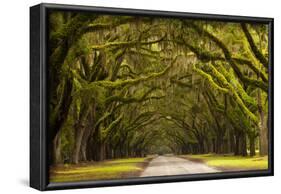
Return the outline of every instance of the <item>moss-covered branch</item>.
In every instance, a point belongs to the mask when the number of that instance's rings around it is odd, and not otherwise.
[[[227,81],[227,83],[232,91],[233,92],[237,92],[243,101],[246,105],[248,107],[252,107],[253,110],[256,110],[257,108],[257,104],[254,98],[248,95],[247,93],[242,86],[229,71],[226,70],[222,63],[216,63],[216,66],[218,66],[218,68]],[[212,64],[211,67],[212,69],[216,69],[215,68]]]
[[[215,36],[206,30],[193,23],[188,23],[187,26],[192,27],[199,33],[204,35],[211,39],[214,43],[216,43],[219,48],[223,51],[225,59],[227,60],[233,69],[238,78],[246,84],[255,86],[256,87],[260,88],[266,92],[268,91],[268,83],[264,83],[263,81],[250,78],[247,77],[243,75],[243,74],[233,59],[231,53],[228,49],[224,43]]]
[[[80,90],[91,90],[92,88],[96,88],[96,86],[98,86],[110,89],[116,89],[121,88],[125,86],[138,84],[139,83],[144,81],[148,81],[153,79],[158,78],[166,74],[173,66],[176,61],[177,57],[175,57],[171,64],[162,71],[157,73],[152,73],[149,75],[143,77],[135,78],[137,79],[120,80],[112,81],[104,80],[98,81],[91,83],[88,84],[83,88]]]
[[[226,59],[218,54],[213,54],[210,52],[203,51],[201,48],[193,46],[185,41],[176,41],[177,43],[182,44],[188,48],[194,53],[196,54],[197,58],[201,60],[202,62],[217,61],[226,61]],[[233,57],[232,60],[236,63],[242,65],[246,65],[255,72],[257,76],[260,76],[263,82],[267,83],[268,81],[267,77],[263,71],[258,68],[249,60],[243,58]]]
[[[269,65],[268,61],[259,50],[256,45],[252,36],[249,31],[247,27],[247,24],[242,22],[241,27],[247,39],[251,49],[256,58],[261,62],[266,69],[268,69],[268,65]]]
[[[261,77],[262,81],[266,83],[268,82],[268,80],[267,76],[263,71],[258,68],[249,60],[241,58],[233,57],[233,59],[237,64],[241,64],[241,65],[245,64],[255,72],[257,76]]]
[[[220,84],[216,83],[211,75],[198,68],[194,65],[193,67],[193,71],[197,72],[199,74],[203,77],[207,79],[211,85],[212,86],[216,89],[224,93],[228,93],[228,89],[220,86],[218,85]]]
[[[196,68],[196,66],[194,66],[194,70],[202,76],[205,77],[214,88],[224,93],[227,93],[234,97],[235,100],[239,106],[247,116],[249,116],[256,124],[258,121],[256,115],[251,112],[247,106],[249,104],[256,107],[257,106],[255,102],[253,100],[243,89],[239,84],[240,83],[236,83],[236,88],[234,88],[229,82],[234,78],[231,78],[227,71],[221,66],[220,65],[220,70],[224,73],[220,73],[212,64],[208,64],[208,67],[210,67],[212,76],[209,74],[200,69]],[[213,77],[214,77],[223,85],[221,86],[220,86],[216,83],[214,81]],[[245,104],[244,102],[246,102],[246,106]]]
[[[106,104],[115,101],[121,102],[126,104],[134,102],[141,102],[147,99],[150,99],[146,97],[148,96],[148,95],[153,92],[156,88],[152,88],[150,89],[142,95],[133,97],[123,97],[123,95],[119,95],[111,96],[106,99]]]
[[[95,50],[110,48],[123,47],[123,48],[126,47],[130,47],[138,45],[145,45],[154,44],[159,42],[163,40],[166,36],[166,35],[160,38],[160,39],[148,41],[133,41],[125,42],[127,41],[121,42],[112,42],[106,43],[102,45],[93,45],[91,48]]]
[[[233,87],[232,84],[230,84],[226,78],[227,77],[229,79],[230,82],[231,80],[230,76],[225,69],[222,69],[223,73],[225,74],[223,76],[223,74],[218,71],[217,70],[213,65],[209,64],[209,66],[212,70],[214,76],[215,75],[221,81],[226,88],[228,88],[229,93],[233,96],[235,100],[246,115],[249,116],[256,124],[258,121],[258,120],[255,114],[251,112],[247,106],[245,105],[244,101],[248,104],[250,104],[254,106],[258,106],[257,105],[251,97],[249,96],[248,95],[239,84],[240,83],[236,83],[236,88]]]
[[[180,80],[174,79],[170,79],[170,82],[173,83],[174,83],[182,87],[192,88],[193,84],[192,86],[192,83],[187,83]]]
[[[119,18],[118,20],[106,22],[96,22],[94,21],[85,27],[83,30],[84,33],[97,32],[95,31],[101,30],[112,29],[123,24],[127,24],[135,21],[136,20],[135,17],[129,17],[131,16],[127,17]]]
[[[131,66],[130,66],[127,64],[122,64],[120,68],[121,69],[125,68],[128,69],[129,73],[133,75],[141,75],[135,72],[134,71]]]
[[[101,129],[101,139],[104,140],[107,138],[109,132],[119,124],[123,117],[122,113],[121,115],[112,122],[110,124],[108,127]]]

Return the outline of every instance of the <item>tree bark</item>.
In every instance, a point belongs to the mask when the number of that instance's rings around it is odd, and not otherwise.
[[[81,146],[84,133],[85,129],[85,127],[84,126],[80,124],[76,124],[75,127],[76,134],[75,135],[75,141],[74,148],[72,156],[72,163],[76,164],[79,163],[79,158]]]
[[[260,145],[258,146],[260,147],[259,151],[261,156],[267,155],[268,153],[268,131],[265,119],[265,117],[262,105],[261,92],[262,91],[258,90],[258,100],[257,98],[258,103],[258,107],[260,118],[260,126],[259,141]]]
[[[249,140],[250,144],[250,156],[255,156],[256,155],[255,148],[255,137],[254,136],[250,136]]]
[[[239,152],[239,155],[243,156],[247,156],[247,147],[246,140],[246,136],[245,132],[242,132],[242,134],[240,137]]]
[[[55,137],[53,141],[53,164],[57,165],[58,164],[62,163],[63,161],[62,162],[61,149],[61,142],[60,133],[58,133]]]
[[[105,143],[103,142],[101,142],[100,147],[100,151],[99,160],[101,161],[105,160],[106,151],[105,148]]]
[[[67,79],[65,84],[64,89],[62,96],[63,96],[62,100],[61,105],[58,110],[54,116],[54,120],[53,118],[50,122],[50,128],[48,136],[49,147],[52,149],[49,149],[50,153],[49,154],[49,160],[51,164],[56,164],[57,158],[56,159],[55,149],[52,148],[55,147],[54,142],[55,144],[55,139],[61,130],[63,126],[67,119],[72,100],[72,96],[71,93],[73,86],[72,80],[71,79]]]

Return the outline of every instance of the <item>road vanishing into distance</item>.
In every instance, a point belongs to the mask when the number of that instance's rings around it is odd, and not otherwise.
[[[205,164],[197,162],[195,162],[185,159],[174,156],[166,156],[162,155],[164,156],[159,156],[151,160],[146,169],[142,172],[141,177],[154,176],[178,175],[190,174],[205,173],[211,173],[220,172],[220,171]]]

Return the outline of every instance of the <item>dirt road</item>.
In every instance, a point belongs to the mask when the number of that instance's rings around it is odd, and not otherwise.
[[[216,169],[208,166],[204,164],[191,161],[181,158],[174,156],[158,156],[151,161],[147,167],[143,172],[140,177],[152,176],[156,176],[175,175],[191,174],[202,173],[211,173],[218,172],[220,171]]]

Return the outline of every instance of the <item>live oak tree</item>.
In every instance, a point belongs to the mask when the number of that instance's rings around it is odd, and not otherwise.
[[[267,109],[268,103],[268,27],[262,24],[232,23],[179,19],[170,19],[130,16],[117,16],[83,13],[52,11],[49,16],[49,39],[48,52],[49,114],[48,137],[50,162],[54,165],[61,163],[75,163],[125,157],[141,157],[151,153],[173,152],[177,154],[193,154],[214,152],[219,154],[230,153],[246,156],[248,148],[252,156],[256,154],[257,143],[261,155],[267,155],[268,145]]]

